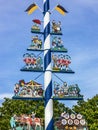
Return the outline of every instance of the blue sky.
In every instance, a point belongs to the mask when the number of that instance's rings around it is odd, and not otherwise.
[[[98,94],[98,1],[96,0],[54,0],[50,0],[51,6],[51,10],[59,3],[68,10],[69,13],[65,16],[60,15],[57,11],[53,11],[51,15],[51,21],[55,18],[56,22],[57,21],[61,20],[62,24],[62,30],[63,34],[62,39],[64,43],[64,47],[68,49],[68,53],[71,57],[72,61],[70,68],[75,71],[75,74],[58,74],[58,76],[63,77],[61,78],[69,84],[69,85],[77,83],[79,86],[81,90],[81,94],[83,94],[85,100],[89,98],[91,98],[95,95]],[[24,65],[22,58],[23,60],[23,54],[27,52],[27,48],[31,43],[31,37],[34,35],[30,33],[30,31],[32,24],[32,19],[39,18],[37,19],[43,20],[43,15],[39,10],[35,11],[32,15],[29,15],[23,11],[33,2],[36,2],[39,6],[39,7],[43,9],[43,0],[8,0],[0,0],[0,103],[2,103],[4,97],[9,97],[11,98],[13,96],[14,84],[18,82],[21,78],[28,82],[29,81],[34,79],[40,74],[38,73],[21,72],[20,70]],[[71,106],[77,102],[75,101],[63,101],[67,106]],[[38,82],[43,84],[43,76],[40,77],[40,78],[36,80]],[[55,79],[54,75],[52,79]]]

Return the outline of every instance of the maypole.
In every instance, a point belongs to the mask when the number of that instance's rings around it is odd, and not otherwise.
[[[59,80],[63,82],[62,86],[54,80],[54,88],[52,85],[52,73],[67,73],[72,74],[75,72],[70,69],[69,65],[71,62],[71,57],[68,55],[62,54],[63,53],[68,53],[67,49],[63,46],[63,42],[61,38],[62,33],[61,26],[61,22],[56,23],[54,19],[52,22],[52,27],[50,30],[50,5],[49,0],[43,0],[43,9],[44,25],[43,30],[42,32],[40,28],[41,22],[39,19],[33,19],[33,25],[31,28],[31,33],[33,34],[31,42],[31,44],[27,49],[27,51],[39,51],[37,52],[42,51],[37,56],[33,53],[25,53],[23,56],[23,60],[25,64],[25,65],[21,70],[21,71],[32,72],[43,72],[44,74],[44,89],[43,89],[41,84],[33,80],[28,81],[30,82],[25,82],[25,80],[20,80],[18,81],[20,82],[15,84],[14,90],[15,96],[14,94],[13,99],[30,100],[44,100],[44,108],[45,126],[45,130],[53,130],[59,126],[63,128],[67,128],[68,127],[72,129],[73,125],[73,119],[75,119],[76,115],[70,115],[71,119],[69,117],[69,114],[64,112],[61,117],[60,124],[56,124],[59,122],[54,123],[53,112],[53,100],[82,100],[83,96],[80,94],[80,90],[77,84],[71,85],[67,85],[67,82],[64,81],[60,78],[54,74]],[[37,4],[33,3],[24,11],[28,12],[28,14],[32,14],[35,10],[39,8],[42,11]],[[65,15],[67,12],[59,3],[55,8],[60,14]],[[41,123],[41,118],[36,118],[39,119],[39,125],[40,129],[44,127]],[[79,124],[79,120],[76,119],[75,122],[76,124],[75,129]],[[44,59],[39,56],[44,50]],[[42,38],[39,37],[39,35],[42,35],[44,40],[44,44],[43,46]],[[31,129],[33,125],[35,130],[37,130],[37,125],[36,125],[32,124]],[[84,128],[85,123],[83,119],[81,122]],[[50,35],[54,35],[52,38],[52,42],[50,39]],[[55,54],[53,53],[61,53],[61,54]],[[79,113],[78,117],[81,117]],[[33,121],[35,117],[33,115]],[[36,77],[38,78],[40,75]],[[43,63],[44,60],[44,64]],[[36,124],[36,120],[35,123]]]
[[[43,1],[44,11],[44,72],[45,70],[44,77],[44,85],[45,91],[44,89],[45,93],[45,130],[52,130],[53,128],[53,100],[51,99],[52,95],[52,79],[51,64],[51,55],[50,40],[50,16],[49,7],[50,9],[49,4],[49,0],[45,0]]]

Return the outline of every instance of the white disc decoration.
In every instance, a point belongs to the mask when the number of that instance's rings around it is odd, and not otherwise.
[[[62,114],[61,112],[61,117],[65,117],[64,116],[66,113],[64,111]]]
[[[75,119],[74,122],[75,125],[79,125],[79,120],[77,119]]]
[[[67,120],[63,119],[62,118],[61,124],[66,125],[67,124]]]
[[[72,119],[68,119],[68,124],[71,125],[73,124],[73,120]]]
[[[71,119],[75,119],[75,114],[72,114],[70,115]]]
[[[69,119],[69,114],[67,112],[64,116],[65,119]]]
[[[86,121],[85,123],[85,119],[81,119],[80,122],[80,123],[82,126],[85,125]]]
[[[82,119],[82,115],[81,114],[77,114],[77,119]]]

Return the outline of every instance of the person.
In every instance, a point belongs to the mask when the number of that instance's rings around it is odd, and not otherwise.
[[[57,46],[57,37],[55,36],[52,40],[52,46],[53,48]]]
[[[63,48],[63,42],[59,36],[58,41],[57,47],[59,47],[59,50],[62,46]]]
[[[11,130],[16,130],[16,120],[15,119],[16,115],[15,114],[11,117],[10,122]]]
[[[31,126],[33,130],[35,130],[35,128],[36,124],[34,120],[35,118],[36,113],[34,112],[32,112],[31,115],[32,121],[32,125]]]
[[[33,120],[35,117],[36,113],[32,112],[31,116]]]
[[[18,96],[20,87],[18,83],[16,83],[14,89],[15,96]]]

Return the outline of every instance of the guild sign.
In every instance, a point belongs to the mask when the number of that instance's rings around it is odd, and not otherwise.
[[[52,33],[58,34],[61,33],[61,23],[60,20],[57,24],[54,19],[52,22]]]
[[[67,49],[64,48],[63,42],[61,38],[61,37],[54,36],[52,40],[52,51],[56,51],[67,52]]]
[[[40,32],[40,27],[38,26],[42,23],[41,22],[39,19],[36,19],[32,20],[34,24],[33,25],[31,29],[31,32]]]
[[[43,65],[43,61],[41,57],[40,56],[36,57],[33,53],[29,54],[30,53],[25,53],[23,56],[23,61],[25,62],[25,66],[20,70],[26,70],[30,71],[34,70],[38,71],[36,70],[43,70],[43,66],[41,65]]]
[[[44,125],[43,119],[35,116],[37,114],[33,112],[29,114],[27,114],[15,115],[15,114],[11,117],[10,122],[11,130],[43,130],[43,123]],[[13,125],[15,125],[14,127],[13,129]]]
[[[52,54],[52,67],[53,71],[57,71],[66,72],[71,72],[73,71],[69,68],[69,64],[71,64],[71,57],[69,55],[59,54],[61,55]]]
[[[29,46],[28,49],[29,50],[41,50],[42,48],[42,41],[38,36],[38,35],[32,37],[30,48]]]
[[[83,96],[82,95],[80,95],[80,90],[77,84],[71,85],[68,86],[66,82],[63,83],[63,85],[60,86],[60,84],[55,81],[54,81],[54,98],[60,97],[59,98],[68,98],[69,97],[69,98],[83,98]],[[68,115],[65,114],[66,117],[65,118],[67,119],[68,118],[69,118]],[[74,119],[74,116],[72,117]],[[79,116],[79,115],[78,115]],[[79,117],[78,118],[79,118]]]
[[[41,97],[43,96],[43,92],[42,85],[32,80],[31,81],[26,83],[24,80],[20,80],[19,83],[16,83],[14,89],[15,98],[16,97],[28,97],[32,98]]]
[[[61,115],[59,119],[60,120],[55,121],[54,125],[56,130],[62,130],[60,129],[65,130],[89,130],[87,128],[87,124],[84,118],[81,114],[75,114],[71,113],[71,114],[64,112],[62,113],[61,114]]]

